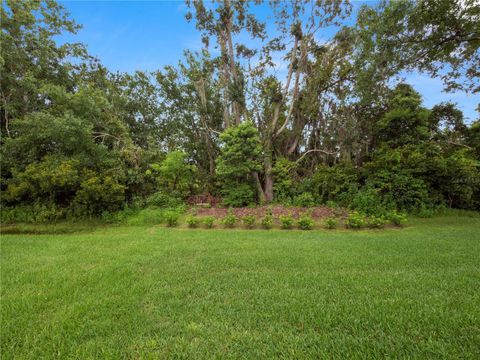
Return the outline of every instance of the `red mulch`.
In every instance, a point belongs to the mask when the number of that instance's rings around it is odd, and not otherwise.
[[[291,214],[293,218],[298,218],[301,214],[310,213],[313,219],[320,219],[335,216],[344,216],[345,210],[334,209],[326,207],[314,207],[310,208],[294,207],[285,207],[281,205],[274,205],[272,206],[261,206],[253,208],[246,207],[240,208],[232,208],[233,214],[238,217],[242,217],[248,215],[253,215],[260,219],[267,214],[270,208],[274,217],[278,217],[281,215],[286,215]],[[228,208],[216,207],[210,208],[196,208],[196,214],[199,216],[213,216],[217,218],[222,218],[228,214]]]

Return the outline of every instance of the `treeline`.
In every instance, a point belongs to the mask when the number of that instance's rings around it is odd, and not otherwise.
[[[443,80],[446,90],[463,90],[477,95],[480,91],[480,6],[474,1],[431,0],[383,2],[375,7],[365,5],[357,12],[355,25],[344,26],[344,20],[351,16],[351,5],[345,1],[273,1],[269,11],[275,22],[266,23],[257,17],[255,9],[268,4],[226,1],[205,4],[201,1],[188,2],[187,20],[194,21],[205,47],[199,53],[187,51],[179,63],[154,72],[111,73],[80,44],[55,42],[56,35],[80,29],[56,1],[4,1],[1,8],[1,200],[3,221],[24,221],[97,216],[130,207],[173,207],[185,202],[190,196],[208,193],[222,198],[226,207],[275,202],[290,205],[338,204],[369,213],[394,209],[411,212],[430,211],[438,207],[480,209],[480,120],[465,124],[462,112],[452,103],[441,103],[430,109],[423,106],[421,96],[398,77],[405,71],[418,70]],[[334,26],[339,30],[327,43],[317,41],[324,29]],[[280,60],[285,72],[275,71]],[[238,38],[249,38],[248,44],[239,43]]]

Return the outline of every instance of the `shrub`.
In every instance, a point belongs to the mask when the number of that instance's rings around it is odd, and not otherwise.
[[[336,218],[332,217],[325,219],[324,223],[324,227],[327,229],[332,229],[336,228],[337,224],[338,224],[338,220]]]
[[[294,224],[294,220],[292,216],[290,214],[288,215],[281,215],[279,218],[281,224],[281,228],[284,229],[290,229],[292,228]]]
[[[180,216],[178,212],[174,211],[168,211],[164,213],[165,219],[165,220],[168,227],[174,227],[178,226],[179,222],[179,218]]]
[[[423,218],[430,218],[434,216],[434,210],[430,208],[423,206],[416,212],[416,214],[417,216]]]
[[[233,228],[235,225],[237,221],[237,219],[235,215],[233,213],[231,209],[229,209],[228,212],[227,216],[224,217],[221,222],[226,228]]]
[[[65,218],[67,214],[66,209],[62,209],[51,203],[45,203],[36,202],[31,205],[20,205],[13,207],[2,206],[0,213],[0,223],[4,224],[9,223],[37,223],[54,222]]]
[[[384,216],[378,216],[372,215],[366,219],[366,225],[370,228],[383,228],[387,222]]]
[[[338,164],[338,165],[331,167],[327,165],[318,165],[315,173],[312,178],[311,187],[312,191],[319,202],[324,203],[328,201],[338,201],[340,196],[340,195],[351,192],[351,189],[356,189],[358,182],[357,170],[349,164]]]
[[[247,206],[254,203],[255,195],[255,190],[252,185],[248,184],[239,184],[235,185],[225,185],[224,189],[222,190],[223,202],[224,205],[234,207],[240,207]]]
[[[155,193],[154,193],[147,198],[147,203],[149,206],[156,207],[164,208],[175,207],[181,204],[182,203],[181,199],[171,193],[170,193],[166,191],[159,191]]]
[[[386,210],[390,210],[394,208],[400,209],[406,211],[413,211],[418,208],[424,206],[430,207],[433,203],[430,195],[428,186],[425,181],[419,178],[408,169],[402,169],[388,168],[388,164],[384,164],[383,169],[377,168],[370,171],[367,164],[368,179],[367,177],[367,184],[370,188],[374,188],[381,200],[383,208],[376,211]],[[363,209],[357,208],[358,210],[363,211]],[[376,165],[381,167],[381,164]]]
[[[310,215],[304,214],[298,219],[297,224],[300,229],[305,230],[310,230],[312,229],[314,225],[314,221]]]
[[[183,199],[190,194],[191,194],[196,186],[197,174],[197,170],[196,166],[189,163],[187,154],[180,151],[171,151],[161,163],[151,163],[145,174],[148,178],[152,178],[158,185],[166,195],[167,200],[169,195],[172,198]],[[165,206],[174,206],[172,203]],[[156,205],[160,207],[165,205]]]
[[[198,225],[200,221],[201,220],[197,217],[193,215],[189,215],[186,220],[187,223],[190,228],[196,228]]]
[[[296,184],[298,184],[298,179],[296,175],[296,163],[285,158],[277,158],[273,166],[272,171],[274,179],[273,189],[274,193],[274,197],[277,202],[284,204],[289,204],[296,189]]]
[[[305,192],[295,197],[293,201],[293,205],[301,207],[312,207],[316,204],[315,203],[313,195],[309,192]]]
[[[165,222],[166,224],[166,214],[171,211],[181,214],[185,209],[181,207],[173,209],[161,209],[149,208],[138,210],[130,209],[125,215],[123,220],[126,224],[131,225],[137,226],[142,225],[153,225]]]
[[[395,205],[386,205],[382,198],[379,194],[379,190],[372,188],[364,188],[350,195],[350,199],[348,201],[346,195],[344,202],[350,201],[349,206],[351,208],[367,215],[371,215],[384,212],[387,207],[392,207]]]
[[[397,226],[401,226],[406,223],[407,219],[407,215],[403,213],[400,213],[396,211],[392,211],[387,215],[387,219],[393,224]]]
[[[261,220],[261,224],[264,229],[271,229],[273,225],[273,216],[269,214],[266,214]]]
[[[100,215],[104,210],[109,211],[116,211],[120,209],[124,200],[124,196],[125,186],[120,184],[113,178],[108,176],[101,178],[94,176],[81,183],[80,188],[77,192],[75,198],[75,203],[79,212],[85,215]]]
[[[209,229],[213,228],[215,220],[216,219],[212,216],[207,216],[202,219],[204,226]]]
[[[348,228],[355,229],[359,229],[365,225],[365,217],[361,214],[357,212],[353,212],[351,213],[350,213],[345,223],[345,224]]]
[[[242,221],[245,226],[245,227],[250,229],[254,227],[255,225],[256,219],[254,215],[247,215],[242,218]]]

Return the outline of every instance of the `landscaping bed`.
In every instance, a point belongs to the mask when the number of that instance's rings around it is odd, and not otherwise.
[[[265,205],[266,206],[233,208],[220,207],[200,208],[195,207],[190,209],[190,212],[200,216],[212,216],[218,218],[226,217],[230,208],[235,216],[239,217],[250,216],[252,215],[261,218],[270,212],[275,217],[290,215],[297,220],[302,214],[310,214],[313,219],[317,220],[337,216],[343,217],[347,215],[347,211],[343,209],[324,207],[287,207],[280,205],[269,206]]]

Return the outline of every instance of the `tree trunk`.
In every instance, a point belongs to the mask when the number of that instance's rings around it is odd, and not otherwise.
[[[259,176],[257,172],[254,172],[253,174],[257,188],[258,193],[259,195],[260,203],[264,203],[266,198]]]

